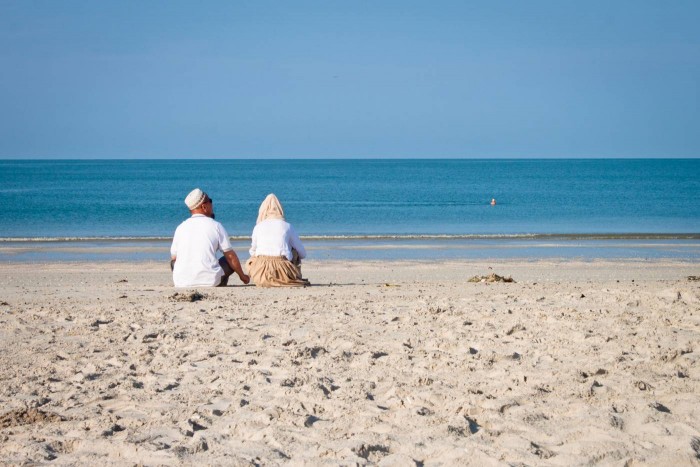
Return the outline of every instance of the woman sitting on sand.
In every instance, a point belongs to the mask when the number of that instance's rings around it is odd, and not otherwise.
[[[265,287],[292,286],[306,286],[310,283],[301,277],[300,260],[306,257],[306,252],[292,225],[285,221],[283,209],[275,194],[269,194],[260,206],[256,225],[253,231],[250,252],[251,256],[247,263],[248,273],[253,282],[258,286]]]

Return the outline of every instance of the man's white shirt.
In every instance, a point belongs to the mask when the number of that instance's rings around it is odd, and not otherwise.
[[[176,257],[173,274],[174,287],[213,286],[218,286],[224,273],[218,262],[217,251],[227,252],[232,249],[227,232],[221,224],[215,220],[201,214],[194,214],[188,219],[181,223],[176,229],[171,247],[171,255]]]

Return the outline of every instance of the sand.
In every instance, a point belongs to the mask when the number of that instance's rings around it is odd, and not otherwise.
[[[307,262],[303,271],[315,286],[297,289],[263,289],[247,286],[207,289],[183,289],[173,289],[167,264],[0,264],[0,462],[100,465],[166,464],[293,465],[579,465],[700,464],[700,283],[687,277],[700,275],[698,263],[654,261],[510,261],[445,263]],[[472,276],[494,274],[513,277],[516,283],[468,283]]]

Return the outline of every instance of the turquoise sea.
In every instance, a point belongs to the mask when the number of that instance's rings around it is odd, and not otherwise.
[[[103,259],[159,259],[167,256],[167,246],[174,229],[188,214],[183,199],[192,188],[200,187],[213,198],[217,219],[224,224],[243,258],[261,200],[273,191],[283,203],[288,217],[317,258],[402,258],[411,259],[489,257],[664,257],[696,260],[700,258],[700,159],[408,160],[145,160],[0,161],[0,202],[4,208],[0,224],[0,261],[21,261]],[[498,205],[488,204],[493,197]]]

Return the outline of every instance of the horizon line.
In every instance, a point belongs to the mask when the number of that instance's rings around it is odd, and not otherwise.
[[[336,157],[330,156],[298,156],[292,157],[262,156],[258,157],[248,156],[221,157],[215,156],[193,157],[169,157],[165,156],[147,157],[11,157],[0,156],[0,161],[124,161],[172,161],[176,160],[189,161],[207,160],[212,161],[218,160],[225,161],[237,160],[244,161],[259,161],[263,160],[280,161],[318,160],[322,161],[343,160],[376,160],[380,161],[393,160],[523,160],[687,160],[700,159],[700,155],[686,156],[529,156],[525,157],[509,156],[500,156],[480,157],[462,156],[458,157],[444,156],[433,157],[425,156],[383,156],[379,157],[367,156]]]

